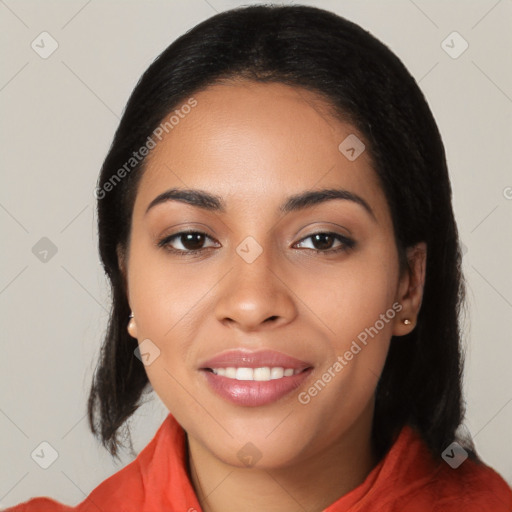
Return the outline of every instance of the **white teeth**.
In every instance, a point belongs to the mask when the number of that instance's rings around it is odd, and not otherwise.
[[[291,368],[286,369],[282,367],[269,367],[251,368],[241,367],[237,368],[233,367],[229,367],[225,368],[213,368],[212,372],[217,375],[241,381],[267,381],[289,377],[301,372],[301,370],[295,370]]]
[[[255,368],[253,371],[253,379],[256,381],[266,381],[270,380],[270,374],[271,376],[270,368],[268,367],[263,367],[261,368]]]
[[[235,379],[236,377],[236,368],[232,367],[229,367],[225,369],[225,376],[229,378]]]
[[[254,373],[252,368],[247,368],[241,367],[236,369],[236,380],[254,380],[253,377],[253,373]]]
[[[272,380],[275,379],[279,379],[283,377],[284,375],[284,369],[281,367],[276,367],[271,369],[271,373],[270,377]]]

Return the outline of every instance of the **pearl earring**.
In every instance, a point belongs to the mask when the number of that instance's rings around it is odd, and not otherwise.
[[[412,322],[408,319],[407,318],[403,320],[403,323],[406,325],[410,325]]]

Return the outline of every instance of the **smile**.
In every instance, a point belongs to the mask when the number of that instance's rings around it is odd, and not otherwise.
[[[200,364],[198,369],[205,379],[205,385],[217,396],[235,405],[246,407],[254,407],[272,404],[288,396],[304,383],[313,370],[313,364],[276,351],[264,350],[255,352],[239,349],[224,352]]]

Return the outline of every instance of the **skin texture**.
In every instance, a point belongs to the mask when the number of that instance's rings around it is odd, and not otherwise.
[[[387,354],[391,336],[408,334],[414,327],[423,291],[426,250],[424,243],[407,250],[410,266],[401,273],[389,209],[367,151],[351,162],[337,148],[348,135],[357,133],[353,127],[331,116],[321,98],[311,92],[285,85],[236,81],[210,87],[194,95],[198,105],[172,129],[152,151],[135,200],[128,252],[119,251],[120,265],[127,277],[129,303],[135,315],[127,330],[140,342],[148,338],[160,349],[160,356],[146,369],[151,386],[188,434],[191,479],[205,511],[319,511],[360,484],[377,462],[370,443],[375,388]],[[198,365],[224,350],[243,347],[251,350],[272,349],[313,364],[313,372],[302,386],[276,402],[258,408],[233,405],[210,390]],[[403,307],[308,404],[299,403],[298,396],[316,382],[361,333],[374,324],[396,302]],[[283,215],[278,208],[290,195],[323,188],[343,188],[362,197],[371,207],[374,217],[358,204],[348,200],[332,200]],[[226,212],[211,212],[172,200],[145,211],[156,196],[173,187],[202,189],[223,198]],[[188,228],[208,234],[200,254],[180,256],[157,244],[162,238]],[[343,245],[337,240],[322,246],[309,236],[318,232],[335,232],[355,240],[355,246],[334,254],[325,252]],[[264,250],[251,264],[240,257],[235,248],[250,235]],[[262,456],[253,467],[246,467],[236,454],[250,441]],[[202,244],[183,246],[183,238],[175,238],[171,246],[184,251]],[[411,319],[411,325],[404,325],[403,318]]]

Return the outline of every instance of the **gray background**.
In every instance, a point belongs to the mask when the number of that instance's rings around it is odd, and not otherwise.
[[[131,460],[128,456],[117,466],[88,431],[85,416],[87,390],[106,324],[109,296],[97,253],[93,191],[99,170],[128,97],[141,73],[166,46],[190,27],[220,11],[243,4],[229,0],[39,2],[0,0],[0,42],[4,50],[0,78],[2,186],[0,192],[0,216],[3,244],[0,280],[0,303],[2,334],[0,417],[0,502],[4,507],[45,494],[71,505],[80,502],[94,487]],[[464,268],[468,284],[467,355],[465,386],[468,411],[466,424],[483,459],[512,483],[512,406],[510,324],[512,309],[511,235],[512,207],[512,145],[511,0],[449,1],[408,0],[380,1],[304,1],[333,11],[361,24],[393,49],[419,82],[431,106],[444,139],[453,186],[455,212],[465,249]],[[138,412],[132,422],[136,450],[145,447],[168,412],[156,396]],[[30,455],[45,440],[58,452],[59,457],[48,469],[42,469]],[[50,40],[38,36],[45,30],[58,42],[58,49],[45,60],[30,47],[34,39],[40,51],[51,49]],[[470,46],[456,58],[465,43],[457,36],[445,39],[456,30]]]

